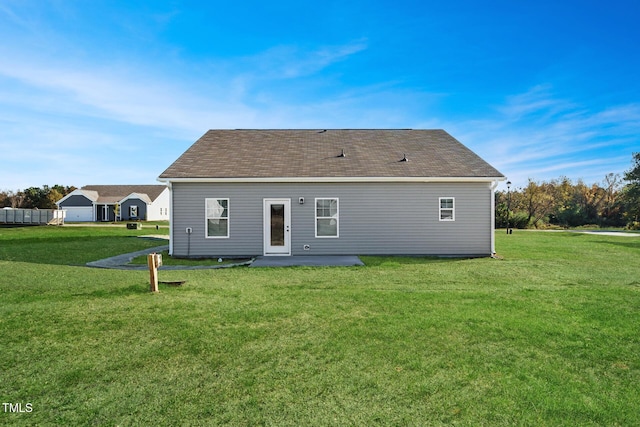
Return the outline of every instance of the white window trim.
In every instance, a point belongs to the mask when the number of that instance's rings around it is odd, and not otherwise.
[[[129,208],[129,217],[138,217],[138,206],[136,205],[130,205]],[[135,208],[135,214],[134,216],[133,212]]]
[[[206,239],[226,239],[230,238],[230,202],[229,198],[211,197],[205,199],[205,204],[204,208],[205,212],[204,219],[205,224],[204,231]],[[207,205],[209,200],[227,200],[227,218],[226,216],[227,224],[227,236],[208,236],[208,226]]]
[[[438,209],[439,221],[444,222],[454,222],[455,220],[455,208],[456,204],[455,201],[455,197],[440,197],[438,203]],[[444,200],[451,200],[453,205],[452,208],[442,208],[442,201]],[[443,210],[451,210],[452,212],[451,218],[443,218],[442,215]]]
[[[331,239],[332,238],[339,238],[340,230],[340,209],[339,205],[340,205],[338,197],[317,197],[314,201],[314,214],[315,222],[314,226],[315,230],[315,238],[320,238],[322,239],[327,238]],[[336,206],[337,210],[335,219],[337,223],[336,226],[336,236],[318,236],[318,219],[327,219],[331,217],[318,217],[317,212],[317,204],[318,200],[336,200]]]

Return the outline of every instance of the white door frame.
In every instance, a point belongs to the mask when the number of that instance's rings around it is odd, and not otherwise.
[[[108,222],[109,220],[109,205],[105,204],[103,205],[102,206],[102,221],[104,222]]]
[[[263,201],[263,248],[265,256],[291,256],[291,234],[290,230],[291,226],[291,198],[265,198]],[[282,204],[284,207],[284,221],[283,225],[284,239],[284,245],[271,246],[271,206],[274,204]]]

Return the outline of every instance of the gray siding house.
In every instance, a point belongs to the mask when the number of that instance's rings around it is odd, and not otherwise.
[[[169,220],[169,188],[165,185],[90,185],[75,190],[57,202],[58,209],[64,209],[66,221],[71,222],[146,220]]]
[[[229,256],[351,255],[400,255],[489,256],[494,253],[494,190],[498,182],[505,179],[503,175],[443,130],[209,130],[158,177],[171,189],[170,254],[179,257]]]

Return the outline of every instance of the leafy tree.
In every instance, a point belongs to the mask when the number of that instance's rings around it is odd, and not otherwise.
[[[618,174],[608,173],[605,177],[603,184],[605,194],[602,206],[599,214],[601,218],[601,225],[619,226],[624,224],[622,216],[624,208],[620,198],[622,183],[621,176]]]
[[[530,179],[529,179],[527,187],[524,188],[523,193],[523,197],[524,207],[528,216],[527,219],[527,223],[530,223],[537,228],[540,221],[554,210],[556,206],[555,187],[554,183],[538,183]]]
[[[38,187],[29,187],[23,191],[24,196],[24,200],[21,207],[29,209],[36,208],[45,208],[46,200],[46,193],[48,193],[48,186],[45,186],[45,190]]]
[[[15,208],[21,207],[23,203],[24,199],[24,194],[20,191],[16,192],[10,191],[7,193],[8,197],[9,203],[8,207]]]
[[[506,192],[499,191],[495,193],[495,226],[498,228],[507,228],[507,198],[508,196]]]
[[[35,208],[44,209],[55,209],[57,204],[54,204],[77,187],[71,186],[54,185],[52,188],[45,184],[42,188],[36,187],[30,187],[22,191],[15,193],[10,191],[0,194],[0,203],[4,203],[4,206],[9,206],[15,208],[24,208],[31,209]],[[4,201],[2,195],[2,194],[4,194]]]
[[[1,191],[0,194],[0,209],[6,207],[10,207],[10,206],[11,200],[10,202],[9,196],[7,191]]]
[[[625,218],[631,223],[637,223],[640,219],[640,152],[638,152],[633,154],[633,165],[631,169],[625,172],[624,179],[629,182],[623,189],[623,197],[625,208]]]
[[[50,188],[45,198],[46,198],[45,205],[50,206],[49,209],[56,209],[56,203],[65,196],[70,193],[77,188],[73,186],[67,186],[55,185]]]
[[[554,189],[555,205],[553,211],[549,213],[548,219],[550,224],[555,224],[565,226],[570,226],[573,218],[576,214],[576,209],[574,199],[575,187],[569,178],[565,177],[562,177],[557,180],[551,181],[554,185]]]
[[[590,224],[596,224],[600,226],[620,226],[625,224],[624,214],[627,207],[622,197],[623,192],[621,175],[617,174],[607,174],[602,183],[589,185],[580,180],[574,183],[569,178],[564,177],[546,182],[539,182],[529,179],[528,185],[521,189],[515,189],[510,192],[511,200],[511,207],[510,226],[514,228],[531,226],[542,227],[549,225],[556,225],[566,227],[575,227]],[[508,192],[497,192],[495,203],[496,210],[495,214],[497,227],[506,227]]]

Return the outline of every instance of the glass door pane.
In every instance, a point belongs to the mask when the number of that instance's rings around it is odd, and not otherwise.
[[[271,231],[270,242],[271,246],[285,246],[285,213],[284,204],[270,204],[270,227]]]

